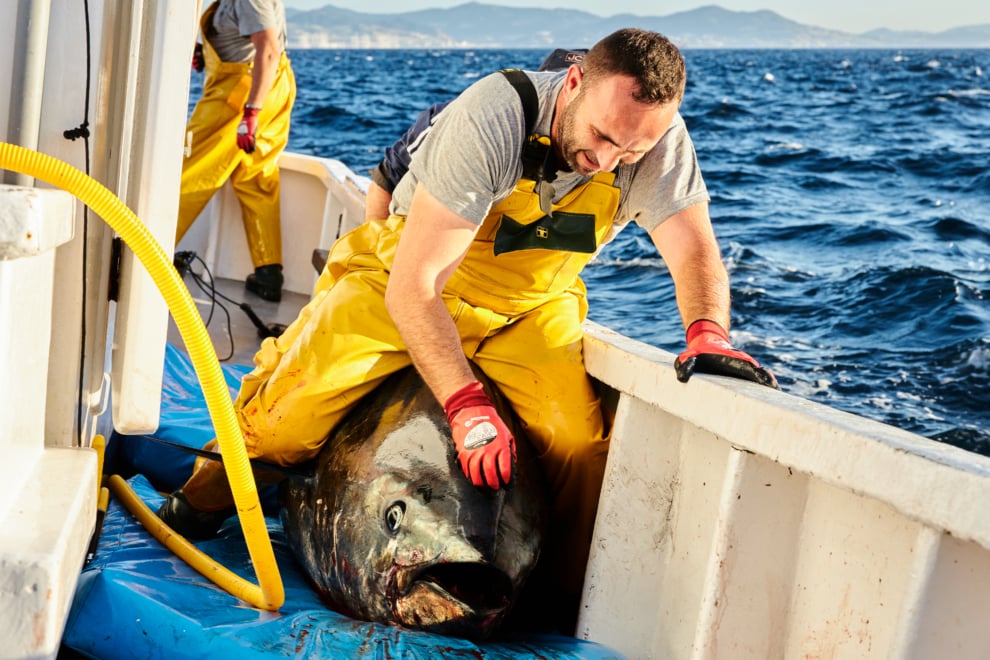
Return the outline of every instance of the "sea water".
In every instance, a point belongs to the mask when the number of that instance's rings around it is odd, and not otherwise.
[[[772,369],[787,392],[981,453],[990,451],[990,50],[687,50],[688,83],[682,108],[711,196],[711,216],[731,278],[733,307],[732,342]],[[452,97],[482,76],[503,67],[537,68],[546,50],[423,50],[298,50],[290,52],[298,87],[288,149],[338,159],[364,175],[425,105]],[[677,354],[685,345],[668,270],[645,233],[631,225],[586,270],[592,320]]]

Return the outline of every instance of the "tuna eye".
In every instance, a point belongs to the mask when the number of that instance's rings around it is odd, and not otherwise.
[[[404,516],[405,506],[403,502],[396,502],[389,507],[385,514],[385,524],[390,533],[396,533],[400,527]]]

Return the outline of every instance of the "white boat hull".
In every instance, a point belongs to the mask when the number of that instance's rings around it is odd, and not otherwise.
[[[990,459],[767,388],[728,379],[702,376],[683,384],[675,380],[672,355],[632,341],[600,327],[589,327],[584,349],[589,373],[619,393],[611,446],[586,583],[579,635],[641,658],[986,658],[990,653],[990,633],[981,615],[990,605],[990,528],[984,506],[990,496]]]

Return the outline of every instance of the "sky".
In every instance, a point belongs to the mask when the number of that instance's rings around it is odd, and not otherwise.
[[[650,16],[663,16],[711,4],[715,4],[732,11],[753,11],[768,9],[799,23],[851,33],[860,33],[877,28],[934,32],[967,25],[990,24],[990,0],[832,0],[669,0],[662,2],[654,0],[575,0],[564,2],[557,0],[477,0],[486,4],[506,6],[574,9],[601,16],[609,16],[626,13]],[[365,0],[285,0],[286,6],[299,9],[312,9],[330,4],[337,7],[365,13],[397,13],[430,8],[445,8],[464,4],[469,0],[380,0],[370,3]]]

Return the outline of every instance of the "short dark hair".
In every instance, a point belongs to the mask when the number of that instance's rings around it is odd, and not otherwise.
[[[625,28],[616,31],[597,42],[589,51],[581,64],[585,82],[592,85],[602,78],[611,75],[624,75],[632,77],[638,82],[639,91],[632,97],[638,102],[652,104],[664,104],[671,101],[678,101],[683,97],[686,75],[684,59],[675,45],[660,33],[634,28]]]

